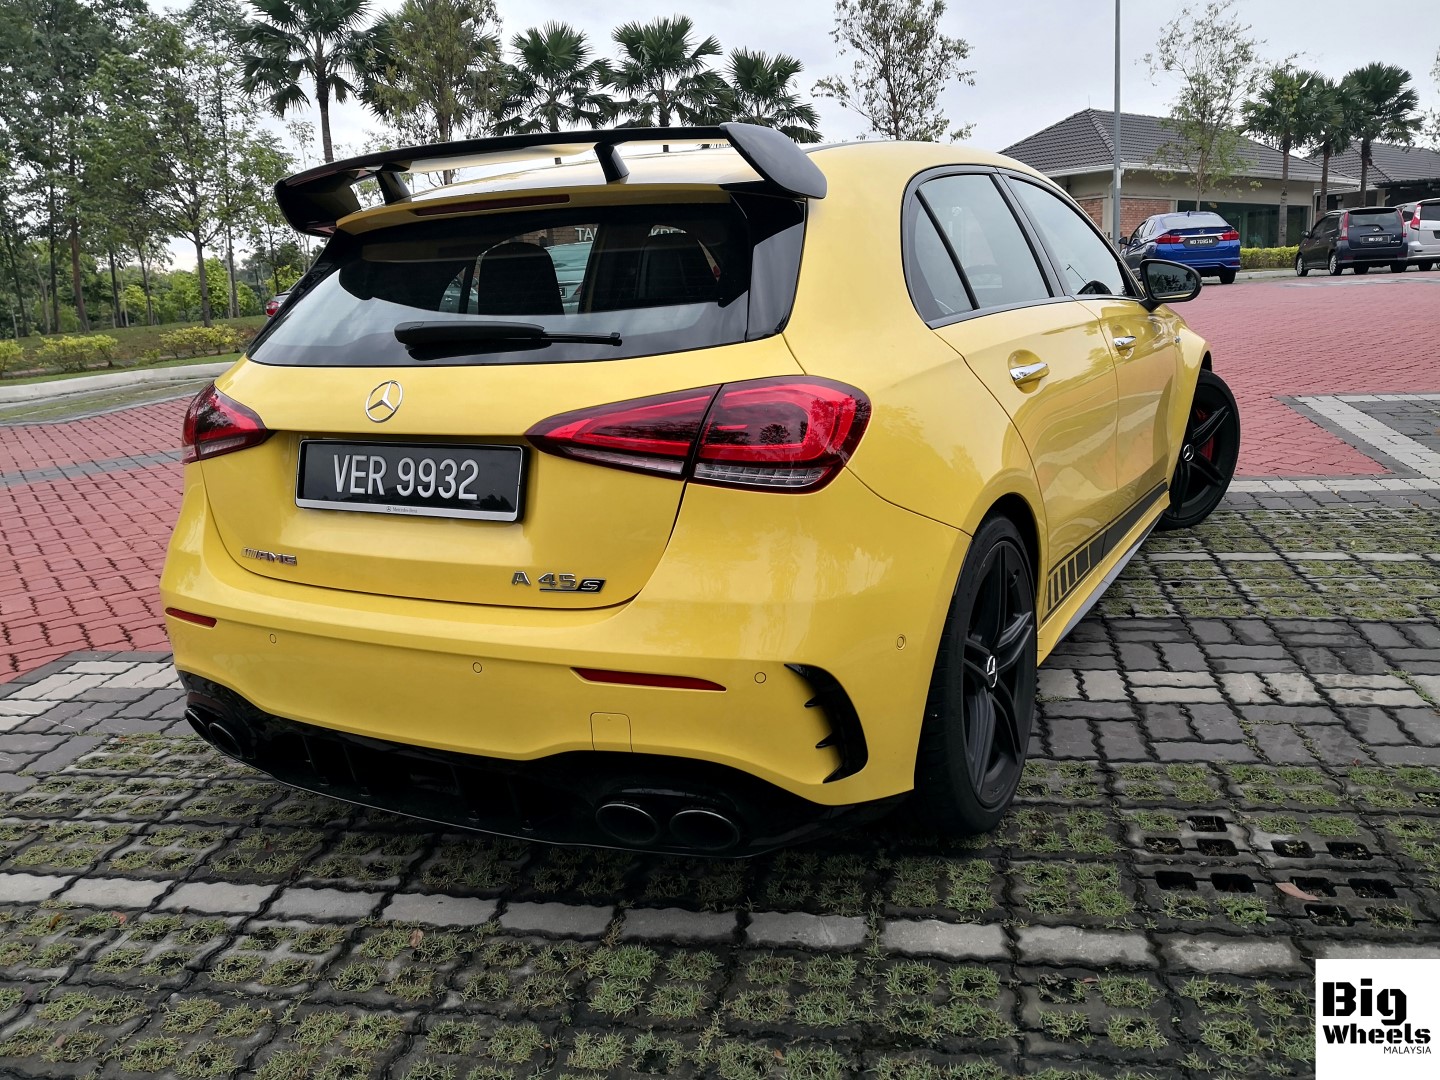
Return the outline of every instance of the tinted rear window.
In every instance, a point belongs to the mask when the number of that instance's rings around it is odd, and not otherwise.
[[[729,202],[576,208],[479,215],[457,220],[406,225],[353,237],[339,233],[301,286],[302,296],[257,337],[249,356],[259,363],[301,366],[385,366],[415,363],[543,363],[616,359],[729,344],[777,332],[788,312],[798,271],[803,210],[794,200],[739,195]],[[553,334],[620,336],[621,345],[509,340],[404,346],[393,336],[397,324],[418,322],[446,324],[527,323]]]
[[[1440,221],[1440,203],[1423,203],[1419,207],[1421,221]]]
[[[1173,216],[1165,219],[1165,225],[1167,229],[1176,230],[1206,228],[1219,228],[1226,229],[1230,228],[1228,222],[1218,214],[1207,213],[1190,214]]]
[[[1351,223],[1368,224],[1395,224],[1400,220],[1398,211],[1392,208],[1384,209],[1356,210],[1349,211]]]

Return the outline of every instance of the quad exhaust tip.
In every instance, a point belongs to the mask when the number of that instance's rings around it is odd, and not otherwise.
[[[596,824],[608,835],[626,844],[641,847],[653,846],[660,836],[660,826],[653,815],[642,807],[629,802],[611,801],[600,806],[595,813]]]
[[[611,838],[628,846],[643,848],[659,846],[663,831],[668,832],[667,843],[681,848],[706,852],[721,852],[734,847],[740,841],[740,830],[733,820],[719,811],[696,807],[682,809],[670,817],[664,829],[651,811],[633,802],[613,800],[598,806],[595,815],[596,825]]]
[[[726,815],[710,809],[692,808],[679,811],[669,821],[669,832],[676,842],[682,846],[698,850],[718,852],[726,850],[736,845],[740,838],[740,831],[737,825]]]

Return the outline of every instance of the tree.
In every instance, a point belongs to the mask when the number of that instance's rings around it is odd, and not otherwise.
[[[1233,12],[1235,0],[1209,0],[1201,12],[1187,6],[1163,30],[1153,52],[1144,56],[1153,76],[1163,73],[1177,77],[1181,84],[1165,124],[1172,135],[1160,151],[1155,164],[1174,172],[1188,172],[1192,175],[1197,206],[1206,193],[1230,181],[1243,165],[1242,138],[1234,125],[1241,102],[1253,95],[1261,74],[1260,47],[1264,44]]]
[[[694,24],[688,16],[679,15],[669,18],[658,18],[647,24],[632,22],[616,28],[612,35],[622,54],[609,75],[610,85],[630,97],[617,103],[617,109],[636,125],[670,127],[674,120],[685,126],[710,120],[724,90],[723,79],[706,65],[707,58],[721,55],[720,43],[713,35],[696,44],[692,39]]]
[[[372,34],[375,77],[366,88],[366,100],[373,110],[395,127],[405,142],[430,143],[491,133],[504,99],[499,17],[492,0],[406,0],[398,11],[379,20]]]
[[[776,128],[798,143],[815,143],[821,141],[817,111],[810,103],[801,101],[793,85],[793,79],[804,69],[799,59],[783,54],[776,54],[773,58],[762,52],[735,49],[729,55],[726,111],[728,119]]]
[[[515,58],[507,72],[509,97],[505,104],[505,116],[496,127],[502,133],[554,131],[575,127],[598,127],[612,115],[616,106],[604,89],[611,72],[604,60],[594,58],[586,34],[565,23],[550,22],[539,28],[530,28],[511,39]]]
[[[343,103],[358,90],[355,82],[365,82],[370,45],[363,24],[368,13],[370,0],[249,0],[261,17],[247,22],[235,34],[236,45],[243,58],[242,86],[247,93],[267,95],[270,109],[280,118],[295,108],[310,106],[311,100],[304,82],[313,87],[315,104],[319,113],[324,161],[334,161],[329,114],[331,100]]]
[[[940,33],[940,21],[946,10],[945,0],[836,0],[836,24],[831,34],[840,55],[855,54],[850,75],[824,78],[815,83],[815,94],[831,98],[865,118],[872,132],[889,139],[930,141],[967,139],[973,125],[952,129],[937,102],[941,93],[951,82],[974,86],[974,71],[959,67],[970,55],[970,44]]]
[[[1285,246],[1288,240],[1288,185],[1291,150],[1307,144],[1317,135],[1316,87],[1314,74],[1296,71],[1288,67],[1277,67],[1269,72],[1256,97],[1244,103],[1241,112],[1244,128],[1251,134],[1274,145],[1282,154],[1278,236],[1276,246]]]
[[[1360,206],[1368,205],[1368,170],[1373,165],[1372,146],[1375,141],[1411,144],[1422,122],[1418,109],[1418,96],[1410,84],[1410,73],[1399,67],[1376,62],[1354,70],[1345,76],[1341,84],[1351,107],[1351,133],[1360,143]]]
[[[1320,153],[1322,168],[1319,198],[1319,208],[1322,213],[1328,209],[1328,183],[1330,162],[1333,157],[1346,151],[1352,143],[1351,128],[1352,108],[1344,88],[1333,80],[1319,74],[1313,74],[1311,82],[1314,133],[1311,142],[1314,151]]]

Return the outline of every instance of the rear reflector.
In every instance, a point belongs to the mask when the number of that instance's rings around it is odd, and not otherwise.
[[[212,383],[199,393],[191,403],[184,420],[183,431],[182,462],[186,464],[219,456],[261,444],[272,434],[257,415],[251,410],[218,391]]]
[[[190,612],[178,608],[168,607],[164,610],[166,615],[177,619],[205,627],[213,627],[218,623],[216,618]]]
[[[542,451],[594,463],[715,485],[774,491],[803,492],[818,490],[835,477],[852,454],[868,423],[871,402],[859,390],[835,381],[807,377],[778,377],[725,384],[606,405],[551,417],[528,430],[527,437]]]
[[[602,669],[572,668],[575,673],[587,681],[600,683],[712,691],[725,691],[725,686],[703,679],[680,676],[614,671]]]

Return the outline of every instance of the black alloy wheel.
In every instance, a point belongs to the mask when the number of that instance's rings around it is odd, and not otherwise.
[[[966,835],[989,831],[998,824],[1014,796],[1022,774],[1033,724],[1037,657],[1035,585],[1024,543],[1014,525],[1006,518],[993,518],[984,523],[973,540],[952,603],[936,661],[917,760],[916,788],[929,821],[945,833]]]
[[[1309,271],[1308,265],[1306,264],[1302,255],[1297,254],[1295,269],[1296,275],[1300,277],[1304,277],[1308,275]]]
[[[1240,425],[1236,402],[1227,385],[1211,371],[1201,370],[1172,480],[1170,506],[1156,524],[1159,530],[1190,528],[1207,518],[1224,496],[1236,468],[1240,445]]]
[[[1337,254],[1332,252],[1329,258],[1328,267],[1328,271],[1331,276],[1340,276],[1343,270],[1339,263]]]

